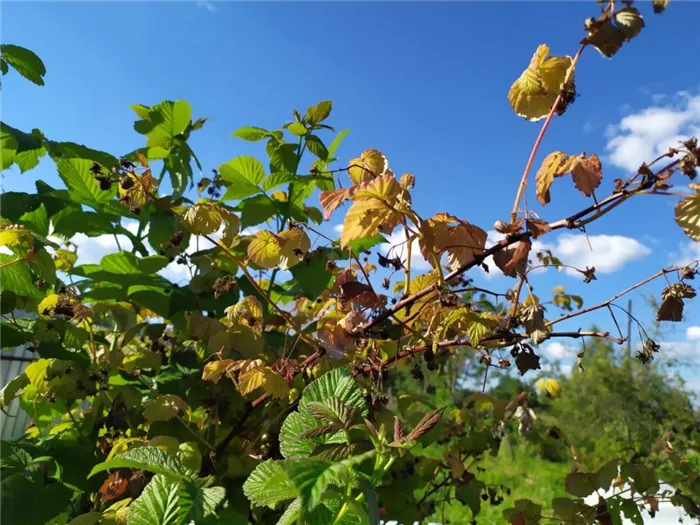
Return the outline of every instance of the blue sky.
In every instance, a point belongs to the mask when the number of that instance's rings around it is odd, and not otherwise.
[[[373,146],[385,153],[394,172],[416,174],[415,207],[424,218],[444,210],[489,230],[496,219],[507,219],[522,170],[540,125],[516,117],[507,101],[508,90],[540,43],[547,43],[555,55],[574,54],[585,20],[598,9],[592,2],[333,3],[143,2],[3,3],[2,41],[28,47],[42,56],[48,70],[45,87],[36,87],[13,74],[3,79],[2,120],[25,131],[37,127],[54,140],[70,140],[120,155],[142,145],[142,137],[131,129],[135,117],[129,104],[153,104],[165,99],[187,99],[196,115],[210,118],[203,130],[193,135],[192,144],[206,171],[240,154],[264,155],[261,148],[231,138],[231,132],[244,124],[273,128],[291,118],[291,111],[328,98],[335,102],[331,125],[352,130],[337,153],[344,162]],[[696,24],[700,3],[674,1],[663,16],[652,15],[649,4],[640,4],[648,24],[639,37],[609,61],[590,48],[584,53],[576,77],[580,96],[563,118],[555,118],[534,166],[550,151],[598,153],[603,160],[604,182],[597,195],[609,194],[614,181],[680,137],[700,132],[700,78],[686,57],[700,45]],[[567,261],[605,269],[591,285],[583,285],[578,278],[550,271],[532,279],[537,295],[548,298],[554,285],[562,283],[569,292],[585,295],[588,305],[598,302],[674,261],[700,257],[699,245],[690,243],[673,221],[673,200],[641,196],[592,225],[588,231],[595,251],[590,251],[584,237],[551,235],[544,241]],[[700,364],[700,314],[691,302],[686,307],[688,322],[668,328],[665,340],[675,343],[667,349],[692,364]],[[556,180],[548,207],[537,205],[532,184],[528,202],[544,219],[555,220],[590,204],[566,178]],[[10,171],[2,176],[4,191],[32,191],[37,176],[57,186],[60,182],[50,162],[44,162],[36,171],[23,175]],[[594,315],[561,328],[576,329],[594,322],[614,331],[607,317]],[[475,275],[479,281],[503,290],[513,283],[508,278]],[[649,321],[651,314],[640,294],[633,294],[634,313]],[[663,281],[642,290],[659,294]],[[552,346],[550,357],[572,354]],[[683,372],[700,386],[695,368]],[[342,221],[338,213],[325,230]],[[93,243],[84,250],[101,249]]]

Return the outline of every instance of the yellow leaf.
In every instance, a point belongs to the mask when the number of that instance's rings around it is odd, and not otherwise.
[[[259,266],[265,268],[274,268],[278,267],[283,270],[287,270],[299,263],[310,248],[310,241],[306,233],[300,229],[283,230],[278,235],[266,230],[257,231],[256,238],[250,242],[247,252],[249,259]]]
[[[539,120],[548,114],[563,85],[567,71],[572,63],[571,57],[550,57],[548,45],[542,44],[537,49],[532,58],[529,66],[514,83],[511,87],[508,96],[509,102],[517,114],[531,121]]]
[[[168,421],[173,418],[181,412],[186,413],[189,409],[187,403],[182,399],[175,395],[168,394],[159,396],[155,399],[146,401],[144,405],[144,418],[150,423],[161,421]]]
[[[696,193],[685,198],[676,204],[675,209],[675,218],[676,222],[690,238],[696,241],[700,241],[700,193]]]
[[[123,179],[119,186],[120,201],[132,208],[140,207],[147,203],[156,192],[158,187],[158,182],[153,177],[150,169],[146,169],[140,176],[134,172],[128,172],[122,175]],[[127,189],[123,189],[126,184]]]
[[[361,156],[350,161],[349,166],[348,174],[353,183],[358,185],[363,182],[370,181],[384,173],[388,168],[388,162],[385,156],[377,150],[372,148],[364,151]]]
[[[17,247],[25,245],[29,248],[31,248],[33,244],[33,239],[30,231],[19,225],[14,225],[0,230],[0,246]]]
[[[246,296],[236,304],[226,308],[225,311],[226,317],[233,323],[237,325],[242,324],[251,328],[259,333],[262,328],[262,318],[263,312],[262,305],[256,297],[252,296]]]
[[[288,384],[281,375],[268,368],[266,370],[266,381],[264,387],[265,392],[275,399],[281,399],[287,397],[289,390],[289,386]]]
[[[183,217],[183,221],[187,226],[191,233],[198,235],[207,235],[218,231],[223,224],[225,227],[224,234],[225,242],[232,240],[238,231],[239,223],[238,217],[226,209],[212,201],[207,199],[201,199],[189,208],[188,208]]]
[[[77,260],[77,254],[71,251],[63,249],[58,249],[55,253],[53,257],[55,265],[57,270],[67,272],[72,269],[73,266]]]
[[[267,376],[265,370],[266,366],[259,366],[240,374],[238,387],[239,391],[242,395],[246,395],[264,386],[267,379]]]
[[[547,395],[548,397],[559,398],[561,394],[562,389],[560,383],[556,380],[552,378],[540,380],[537,384],[537,389],[542,393]]]
[[[222,359],[224,360],[209,361],[204,367],[202,376],[202,380],[217,383],[223,375],[231,372],[236,369],[236,364],[240,363],[240,361],[229,359]]]
[[[37,308],[39,314],[43,317],[49,317],[53,315],[55,311],[57,303],[60,298],[59,294],[50,294],[42,300],[39,304]]]
[[[247,250],[248,258],[257,265],[261,267],[270,269],[278,266],[280,261],[282,248],[286,241],[280,236],[266,230],[261,230],[256,233],[256,237],[250,243]]]
[[[579,158],[574,156],[570,156],[560,151],[556,151],[546,156],[541,166],[536,175],[536,193],[538,201],[543,205],[550,203],[550,195],[549,190],[554,178],[562,176],[572,170]]]
[[[300,229],[292,229],[280,232],[279,237],[283,239],[284,243],[280,251],[280,259],[279,266],[281,270],[288,270],[300,262],[308,251],[311,245],[308,236],[304,230]]]
[[[151,438],[148,443],[150,445],[161,449],[173,456],[175,456],[178,450],[179,444],[179,440],[175,437],[163,435],[159,435]]]
[[[354,202],[348,211],[345,218],[341,238],[341,246],[345,248],[352,240],[376,235],[380,232],[389,235],[400,222],[403,215],[401,211],[397,208],[404,205],[398,198],[402,190],[393,175],[387,174],[363,185],[352,197]]]
[[[483,251],[487,236],[486,232],[474,225],[446,213],[439,213],[423,223],[420,229],[422,236],[419,243],[423,257],[435,268],[439,267],[441,255],[445,252],[449,253],[448,264],[455,269],[468,262]]]

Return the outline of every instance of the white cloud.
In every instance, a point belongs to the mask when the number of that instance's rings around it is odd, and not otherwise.
[[[558,236],[554,244],[541,243],[537,246],[537,240],[533,245],[533,253],[543,249],[548,249],[565,264],[582,269],[589,267],[595,267],[597,273],[604,274],[616,272],[632,261],[646,257],[651,253],[651,249],[632,238],[618,235],[590,235],[565,233]],[[565,268],[566,274],[580,276],[578,272],[570,268]]]
[[[603,274],[616,272],[630,262],[646,257],[651,253],[651,249],[634,239],[628,237],[616,235],[590,235],[566,233],[559,235],[553,243],[547,243],[537,240],[533,242],[530,258],[534,265],[538,265],[534,257],[537,252],[544,250],[549,250],[565,264],[582,269],[586,267],[595,267],[597,273]],[[490,270],[487,275],[484,271],[484,276],[489,279],[503,274],[493,262],[492,257],[488,257],[486,261]],[[487,248],[505,237],[502,234],[490,229],[486,244]],[[566,274],[580,277],[580,273],[570,268],[565,268]],[[545,270],[535,269],[530,274],[536,274]]]
[[[680,141],[699,134],[700,130],[700,95],[691,96],[686,92],[679,92],[670,103],[648,107],[638,112],[625,115],[617,125],[610,126],[606,133],[609,139],[606,147],[610,163],[634,173],[644,161],[648,161],[665,152],[672,146],[676,147]],[[654,103],[658,104],[667,99],[657,96]]]
[[[540,347],[539,352],[545,357],[551,360],[558,360],[575,356],[576,352],[574,348],[569,345],[566,345],[558,341],[551,341]]]
[[[343,224],[338,224],[333,226],[333,229],[336,233],[341,234],[342,234],[343,228]]]
[[[198,8],[213,12],[217,11],[217,8],[212,1],[206,0],[198,0],[196,3]]]
[[[670,263],[680,266],[684,266],[700,259],[700,243],[688,241],[690,242],[682,242],[680,245],[680,251],[671,253],[669,255]]]
[[[700,339],[690,339],[690,340],[674,342],[660,342],[660,358],[677,360],[682,364],[700,364]]]
[[[700,326],[689,326],[686,330],[686,338],[690,341],[700,341]]]

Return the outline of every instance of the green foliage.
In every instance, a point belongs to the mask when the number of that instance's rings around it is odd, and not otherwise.
[[[2,519],[28,525],[279,523],[341,524],[438,522],[535,523],[551,518],[570,523],[619,523],[622,516],[641,523],[639,504],[651,510],[665,500],[698,517],[697,415],[686,392],[667,378],[653,361],[661,347],[646,335],[636,359],[588,339],[611,336],[596,330],[567,335],[586,338],[577,376],[542,377],[537,343],[562,335],[552,326],[590,310],[613,306],[613,300],[583,310],[583,298],[556,287],[551,302],[567,315],[553,318],[550,304],[522,291],[534,259],[545,266],[564,267],[549,250],[530,257],[532,241],[556,228],[579,228],[633,196],[664,186],[674,171],[693,175],[699,153],[695,141],[684,141],[678,162],[624,180],[610,197],[594,196],[603,174],[599,157],[550,153],[535,177],[535,191],[542,204],[550,202],[552,181],[570,173],[575,187],[595,204],[551,224],[519,205],[529,174],[524,175],[510,221],[493,226],[506,237],[488,248],[486,229],[445,212],[423,219],[412,206],[416,177],[407,172],[398,178],[382,153],[372,147],[340,164],[338,150],[349,130],[337,133],[329,124],[334,104],[323,100],[274,129],[241,126],[232,136],[253,143],[255,154],[235,155],[206,178],[189,139],[206,124],[184,100],[132,106],[144,147],[117,155],[0,124],[0,169],[23,172],[52,161],[64,185],[57,190],[38,180],[35,193],[5,191],[0,201],[0,279],[3,349],[30,346],[39,356],[0,392],[2,411],[16,399],[32,421],[21,440],[2,445]],[[579,57],[553,57],[542,44],[508,95],[515,112],[531,121],[563,114],[575,97],[573,74]],[[587,21],[584,43],[611,57],[645,27],[640,12],[611,2],[599,18]],[[656,322],[680,320],[698,263],[657,273],[677,278],[663,292]],[[43,84],[45,66],[34,53],[14,45],[0,46],[0,73],[13,68],[35,84]],[[490,256],[507,277],[519,280],[511,290],[477,289],[463,276]],[[76,236],[127,238],[130,244],[90,264],[79,258]],[[397,255],[398,246],[383,249],[396,232],[403,232],[420,253],[432,270],[420,275]],[[689,196],[676,207],[675,220],[691,238],[698,238],[697,198]],[[493,392],[471,391],[466,384],[486,384],[489,370],[511,368],[513,358],[521,378],[503,377]],[[589,507],[582,498],[626,482],[634,500],[614,496]],[[341,239],[326,237],[322,223],[344,211]],[[175,264],[187,270],[176,284],[166,278]],[[595,268],[576,269],[587,284],[595,279]],[[659,486],[670,479],[678,491],[671,496]]]

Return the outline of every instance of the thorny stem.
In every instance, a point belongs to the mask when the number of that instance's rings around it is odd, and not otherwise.
[[[527,184],[528,177],[532,167],[535,158],[542,141],[552,119],[562,98],[562,92],[560,92],[554,102],[545,120],[533,146],[520,182],[516,195],[515,200],[511,214],[511,224],[516,221],[522,195]],[[568,70],[562,86],[566,86],[574,73],[575,67],[586,44],[582,44],[578,50]]]

